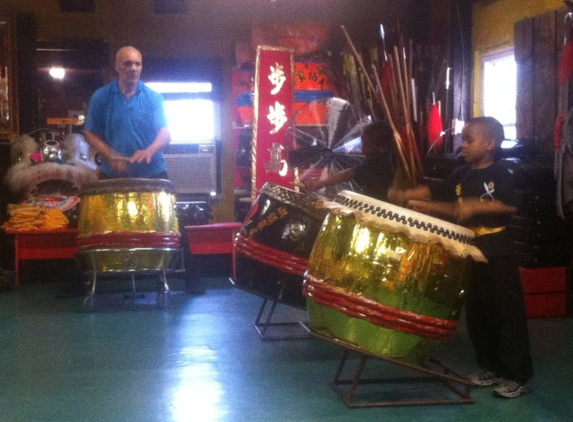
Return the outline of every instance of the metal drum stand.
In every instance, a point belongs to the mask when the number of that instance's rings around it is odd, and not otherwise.
[[[254,325],[257,332],[262,340],[276,340],[299,339],[305,339],[310,337],[308,326],[306,322],[300,321],[271,321],[275,313],[278,302],[278,300],[272,300],[271,305],[267,312],[266,316],[263,318],[269,299],[264,298],[256,319]],[[275,331],[274,335],[271,331]]]
[[[415,405],[466,404],[474,403],[475,399],[470,396],[470,389],[473,385],[470,380],[460,375],[452,369],[437,359],[429,358],[417,364],[400,359],[376,354],[342,341],[321,335],[312,331],[312,335],[342,347],[345,349],[331,385],[339,396],[349,408],[368,407],[381,407]],[[364,378],[363,373],[368,359],[377,359],[390,364],[395,365],[409,372],[417,373],[417,376],[406,376],[375,378]],[[354,374],[349,378],[341,378],[351,353],[358,355],[358,362]],[[358,397],[358,386],[373,385],[380,387],[378,391],[371,391]],[[400,391],[396,386],[400,384],[416,385],[416,388],[410,388],[404,392],[404,397],[400,397]],[[379,400],[364,399],[364,397],[372,398],[375,397],[387,397]],[[445,392],[436,387],[445,387]],[[417,388],[423,384],[428,388]],[[385,392],[382,387],[390,387]]]
[[[94,309],[98,275],[106,274],[125,274],[131,276],[132,300],[135,301],[136,295],[136,286],[135,279],[136,275],[151,274],[159,274],[159,281],[157,285],[157,294],[156,305],[160,308],[167,308],[170,290],[167,280],[167,272],[176,271],[176,264],[181,262],[181,250],[172,248],[100,248],[81,250],[75,255],[83,272],[88,274],[90,278],[90,285],[88,294],[84,300],[84,307],[89,310]]]
[[[276,297],[271,297],[271,295],[264,294],[259,291],[250,288],[240,283],[232,276],[230,280],[233,286],[248,293],[262,297],[263,301],[260,307],[254,323],[254,326],[261,340],[275,340],[306,339],[310,337],[309,331],[307,323],[296,318],[287,321],[274,319],[276,317],[277,305],[281,304],[284,307],[289,307],[304,310],[304,308],[287,303],[283,299],[282,294],[285,288],[285,283],[280,281],[280,287]],[[270,307],[266,307],[270,304]]]

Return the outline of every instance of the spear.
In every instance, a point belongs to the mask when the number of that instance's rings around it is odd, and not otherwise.
[[[418,167],[412,151],[410,151],[410,157],[414,168],[410,168],[404,152],[404,144],[401,136],[394,122],[380,83],[380,79],[377,77],[378,73],[375,65],[373,64],[374,75],[376,75],[376,80],[378,87],[379,95],[376,97],[383,108],[387,117],[388,122],[392,129],[396,142],[398,151],[408,183],[412,186],[416,184],[417,178],[413,172]],[[345,27],[341,26],[342,30],[361,70],[363,71],[364,77],[371,91],[375,95],[376,93],[376,89],[356,48],[352,40]],[[412,132],[411,128],[407,132],[407,136],[411,136]],[[403,85],[401,88],[402,99],[404,99]],[[401,79],[399,68],[398,69],[398,80]],[[407,105],[405,109],[407,113]]]
[[[385,33],[384,27],[383,24],[380,24],[380,38],[381,38],[383,54],[384,62],[388,61],[388,57],[386,52]]]

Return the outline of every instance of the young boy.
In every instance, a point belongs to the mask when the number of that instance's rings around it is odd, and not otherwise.
[[[394,139],[393,132],[390,126],[382,120],[368,124],[364,127],[361,134],[362,146],[362,154],[366,157],[363,163],[353,168],[346,169],[322,179],[301,178],[301,182],[305,191],[314,191],[324,187],[342,183],[352,179],[361,189],[359,193],[381,200],[387,200],[387,194],[394,176],[393,151]]]
[[[467,327],[480,370],[468,377],[474,384],[480,386],[496,385],[494,392],[501,397],[514,398],[530,390],[527,382],[533,374],[525,306],[518,265],[514,257],[512,240],[506,228],[511,214],[517,211],[511,180],[511,174],[494,158],[504,138],[503,126],[493,117],[480,117],[469,120],[462,132],[462,154],[467,164],[457,168],[442,186],[421,186],[405,191],[392,190],[389,194],[390,201],[414,207],[420,207],[451,218],[474,231],[477,246],[487,258],[488,263],[476,263],[469,283],[466,306]],[[439,202],[431,202],[427,199],[433,199]]]

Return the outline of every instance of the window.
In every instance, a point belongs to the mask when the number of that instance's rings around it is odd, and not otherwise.
[[[504,51],[483,55],[483,115],[494,117],[500,121],[504,127],[506,139],[516,140],[516,91],[517,69],[514,57],[513,50],[508,50]]]
[[[220,59],[207,57],[197,58],[186,57],[174,58],[151,57],[144,58],[142,80],[147,86],[163,95],[166,115],[172,141],[165,147],[164,154],[169,178],[174,185],[179,202],[221,194],[221,154],[222,148],[221,135],[222,83],[223,79]]]
[[[147,82],[146,85],[163,95],[165,100],[165,110],[171,137],[171,144],[192,144],[210,142],[214,142],[218,136],[217,113],[217,103],[211,98],[213,89],[211,83],[205,82]]]

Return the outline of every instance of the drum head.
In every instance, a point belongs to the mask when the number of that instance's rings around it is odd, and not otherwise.
[[[129,178],[117,178],[119,179],[100,180],[95,182],[87,183],[82,186],[81,194],[83,195],[112,193],[135,192],[150,192],[163,191],[175,194],[175,190],[173,185],[169,180],[163,179]]]
[[[474,243],[475,237],[473,231],[461,226],[408,209],[404,208],[363,195],[348,191],[342,191],[333,201],[331,208],[341,210],[345,212],[355,212],[365,225],[381,227],[392,232],[402,232],[414,240],[426,243],[439,243],[451,253],[456,256],[466,257],[470,256],[477,261],[485,263],[486,259]]]

